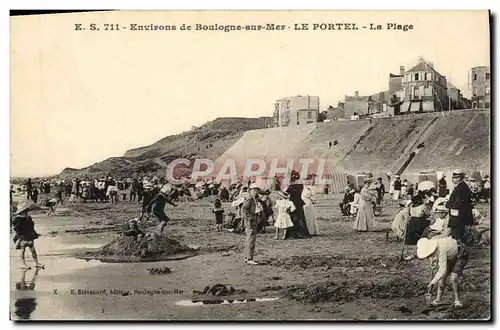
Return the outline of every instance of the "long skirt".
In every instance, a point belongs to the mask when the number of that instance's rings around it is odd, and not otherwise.
[[[317,219],[315,209],[310,199],[306,198],[305,200],[304,198],[305,205],[303,206],[304,212],[307,228],[311,236],[312,235],[318,235],[318,232],[316,220]]]
[[[373,209],[373,205],[361,199],[359,204],[359,208],[356,219],[353,226],[353,229],[359,231],[369,231],[375,228],[375,223]]]
[[[305,221],[304,210],[302,206],[302,204],[299,208],[298,206],[295,211],[291,213],[291,218],[294,225],[292,229],[287,231],[287,237],[310,237],[306,222]]]

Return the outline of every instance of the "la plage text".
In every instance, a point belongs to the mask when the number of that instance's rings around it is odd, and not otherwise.
[[[144,24],[132,23],[128,24],[112,23],[100,24],[94,23],[88,24],[74,23],[74,30],[79,31],[179,31],[218,31],[222,32],[239,31],[282,31],[286,30],[301,31],[352,31],[363,30],[378,31],[383,30],[402,31],[406,32],[414,29],[413,24],[401,24],[396,22],[388,23],[369,23],[365,24],[353,23],[340,23],[319,22],[315,23],[294,23],[290,25],[271,23],[267,23],[252,25],[222,24],[217,23],[211,24],[203,24],[199,23],[195,24],[168,25],[156,24]]]

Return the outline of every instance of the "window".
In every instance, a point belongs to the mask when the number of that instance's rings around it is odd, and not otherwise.
[[[310,110],[307,115],[307,118],[310,119],[312,118],[312,113]]]
[[[473,87],[473,96],[477,96],[477,87]]]
[[[489,108],[490,107],[490,103],[489,102],[485,102],[485,108]]]
[[[416,73],[414,75],[414,80],[417,81],[419,80],[419,75],[420,74]]]
[[[488,80],[490,79],[490,73],[486,73],[485,75],[485,79]]]
[[[473,78],[474,81],[478,80],[477,79],[477,75],[478,74],[474,73]]]
[[[486,85],[488,86],[485,86],[485,94],[490,94],[490,86]]]
[[[431,73],[425,73],[425,78],[426,82],[427,80],[431,80]]]
[[[419,90],[419,86],[414,86],[414,97],[418,97],[420,95]]]

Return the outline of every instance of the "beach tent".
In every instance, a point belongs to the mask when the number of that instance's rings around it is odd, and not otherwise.
[[[322,183],[317,177],[315,181],[316,193],[323,193],[326,185],[328,185],[328,189],[329,193],[340,193],[344,192],[344,190],[348,183],[348,175],[342,167],[338,166],[325,166],[322,178],[330,181],[326,184]]]

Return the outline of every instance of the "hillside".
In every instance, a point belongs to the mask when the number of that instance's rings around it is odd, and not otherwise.
[[[148,146],[134,149],[127,151],[123,157],[113,157],[78,170],[67,168],[57,176],[64,178],[69,178],[88,175],[93,177],[110,174],[118,177],[151,174],[159,174],[164,175],[167,164],[173,159],[182,157],[191,158],[203,158],[216,159],[243,136],[244,131],[262,128],[271,122],[271,117],[252,118],[227,117],[229,118],[218,118],[192,130],[175,135],[168,136]]]

